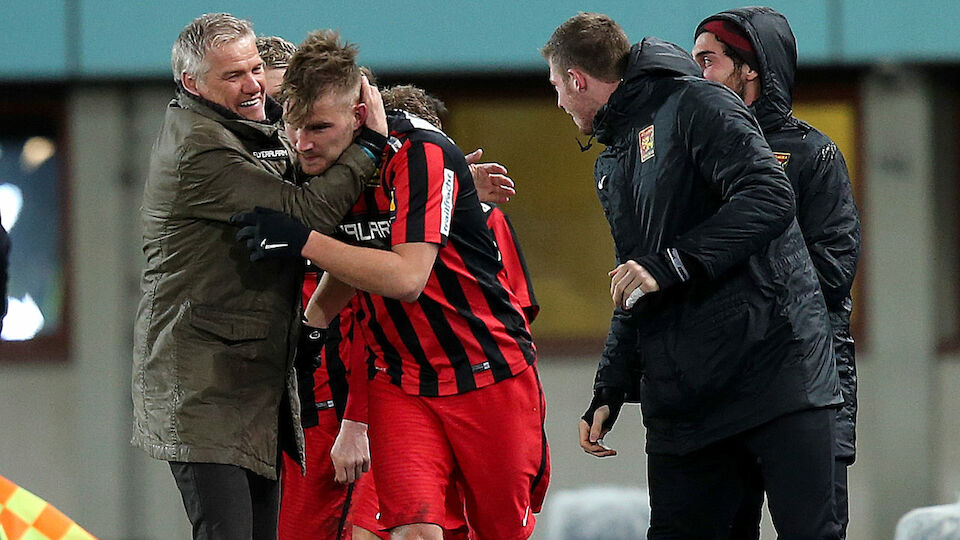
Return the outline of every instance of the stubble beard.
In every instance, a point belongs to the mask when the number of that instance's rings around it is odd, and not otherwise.
[[[733,91],[743,100],[745,100],[746,79],[739,72],[739,70],[735,70],[727,79],[724,84]]]

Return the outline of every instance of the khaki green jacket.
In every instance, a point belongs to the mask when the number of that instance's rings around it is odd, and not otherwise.
[[[249,251],[234,239],[238,228],[227,222],[233,214],[260,206],[285,211],[321,232],[330,233],[358,198],[366,179],[374,174],[373,161],[355,144],[325,174],[298,185],[284,179],[293,175],[277,125],[249,121],[182,91],[169,105],[151,157],[142,206],[143,248],[146,260],[135,327],[132,391],[134,408],[133,444],[159,460],[235,464],[274,480],[277,476],[279,441],[303,462],[303,441],[293,362],[299,324],[302,263],[292,260],[249,261]]]

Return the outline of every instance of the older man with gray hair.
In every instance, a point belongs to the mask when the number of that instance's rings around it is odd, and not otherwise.
[[[196,538],[276,538],[280,494],[278,476],[281,448],[303,460],[303,440],[293,361],[300,321],[301,265],[278,259],[254,265],[234,239],[237,228],[228,222],[231,215],[258,205],[290,214],[329,234],[352,206],[377,167],[386,139],[386,123],[379,92],[368,85],[362,87],[365,128],[321,176],[298,179],[279,131],[280,107],[266,95],[263,68],[251,23],[224,13],[202,15],[185,27],[172,48],[172,65],[178,93],[170,103],[152,153],[142,208],[145,266],[135,327],[133,382],[134,425],[132,443],[155,458],[169,461]],[[281,252],[288,246],[264,245],[262,249]]]

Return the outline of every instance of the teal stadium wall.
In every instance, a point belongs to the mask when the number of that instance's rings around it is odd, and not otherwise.
[[[177,33],[194,17],[204,12],[225,11],[254,21],[257,33],[280,35],[299,42],[312,28],[339,28],[349,40],[361,45],[361,60],[381,73],[479,73],[528,72],[545,68],[537,51],[559,22],[580,10],[606,12],[620,22],[634,41],[651,34],[690,48],[695,24],[714,12],[739,5],[735,2],[711,0],[577,2],[569,0],[537,1],[487,0],[482,2],[357,0],[353,1],[249,1],[4,0],[0,2],[0,81],[131,79],[151,79],[169,76],[169,49]],[[801,65],[855,65],[883,61],[960,62],[960,3],[955,0],[796,0],[768,2],[788,17],[799,40]]]

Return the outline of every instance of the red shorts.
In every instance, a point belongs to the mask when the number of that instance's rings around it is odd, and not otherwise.
[[[372,470],[362,476],[355,489],[350,512],[350,519],[353,525],[372,532],[385,539],[389,538],[389,534],[379,520],[380,516],[380,508],[376,484]],[[455,484],[451,484],[447,493],[447,504],[445,520],[443,525],[444,531],[444,540],[468,540],[468,531],[464,515],[463,499]]]
[[[379,521],[380,510],[375,480],[372,471],[363,474],[360,479],[356,482],[353,494],[353,501],[350,513],[351,520],[354,525],[376,534],[382,538],[389,539],[389,534],[381,532],[382,527]]]
[[[284,453],[283,458],[282,494],[278,530],[278,540],[298,540],[307,538],[318,540],[348,540],[352,538],[352,528],[354,524],[374,532],[383,539],[388,539],[389,535],[379,532],[380,526],[377,522],[376,495],[371,474],[365,474],[354,484],[352,491],[348,485],[337,483],[334,479],[335,473],[329,453],[340,427],[334,409],[319,411],[319,424],[304,430],[307,460],[307,476],[301,476],[299,465]],[[373,508],[358,509],[355,503],[361,493],[373,492],[372,502]],[[367,505],[371,499],[367,495]]]
[[[445,524],[451,484],[459,484],[470,529],[475,540],[503,540],[526,539],[532,534],[535,522],[534,513],[540,511],[549,477],[549,454],[543,425],[545,406],[536,370],[531,368],[512,378],[460,395],[428,398],[410,395],[388,382],[378,379],[369,382],[369,415],[372,465],[378,481],[382,525],[386,528],[415,523]]]

